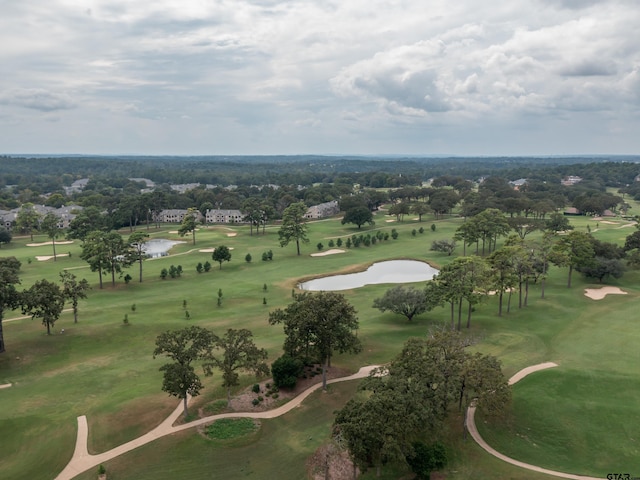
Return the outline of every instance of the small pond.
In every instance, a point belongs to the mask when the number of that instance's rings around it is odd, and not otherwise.
[[[143,244],[143,250],[149,258],[156,258],[168,255],[168,251],[175,245],[186,242],[178,241],[173,241],[165,239],[155,239],[147,241]]]
[[[412,260],[394,260],[375,263],[369,267],[366,271],[350,274],[328,276],[312,280],[299,284],[300,289],[311,291],[335,291],[352,289],[372,284],[401,283],[408,283],[432,280],[434,276],[438,273],[438,270],[424,262]]]

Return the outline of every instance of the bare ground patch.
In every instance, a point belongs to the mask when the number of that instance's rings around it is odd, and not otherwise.
[[[322,375],[317,371],[322,369],[317,365],[305,368],[304,374],[308,378],[300,378],[297,383],[295,389],[279,389],[275,399],[273,394],[267,396],[268,391],[272,388],[273,383],[273,379],[267,379],[260,382],[256,382],[260,388],[260,393],[256,393],[252,390],[253,386],[248,387],[231,398],[230,404],[225,410],[225,412],[260,412],[270,410],[283,404],[305,391],[311,386],[322,382]],[[330,367],[327,372],[327,380],[347,376],[352,373],[348,371],[337,367]],[[208,415],[202,407],[199,411],[199,416],[204,417]],[[255,406],[252,402],[260,396],[264,399]]]

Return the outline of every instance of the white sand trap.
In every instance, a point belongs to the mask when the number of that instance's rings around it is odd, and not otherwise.
[[[332,249],[325,251],[312,254],[310,254],[310,256],[315,257],[330,255],[334,254],[345,253],[345,250],[339,249]]]
[[[493,296],[498,294],[498,291],[494,290],[491,290],[487,292],[487,295]],[[510,292],[515,292],[515,289],[511,288],[507,288],[504,293],[507,294]]]
[[[52,254],[51,256],[36,256],[35,258],[39,261],[46,261],[54,258]],[[57,254],[56,257],[64,257],[68,256],[68,254]]]
[[[3,389],[11,387],[13,385],[10,383],[6,384],[4,384],[0,385],[0,389]]]
[[[636,223],[629,223],[631,224],[627,224],[620,226],[622,227],[618,227],[620,228],[635,227],[636,225]]]
[[[33,247],[52,245],[51,241],[47,242],[39,243],[31,243],[26,245],[26,246]],[[72,240],[68,240],[70,241],[60,241],[56,242],[56,246],[57,245],[71,244],[75,242]]]
[[[603,221],[599,222],[601,223],[611,225],[616,225],[620,223],[618,222],[616,222],[603,220]]]
[[[599,300],[603,299],[606,295],[611,294],[626,294],[629,292],[626,292],[617,287],[603,287],[598,289],[585,289],[585,296],[591,299],[595,300]]]
[[[227,235],[226,233],[227,237],[233,237],[237,236],[237,233],[227,233]]]
[[[389,223],[397,221],[394,219],[389,219],[385,221],[387,222],[385,223]]]
[[[206,248],[204,249],[200,249],[199,252],[204,253],[211,253],[215,251],[215,248]],[[234,247],[229,247],[228,246],[229,250],[234,250]]]

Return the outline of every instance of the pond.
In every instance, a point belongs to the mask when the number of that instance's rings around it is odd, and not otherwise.
[[[153,239],[145,242],[143,246],[143,250],[149,258],[156,258],[168,255],[168,251],[175,245],[182,243],[187,243],[182,241],[173,241],[165,239]]]
[[[304,290],[313,291],[335,291],[352,289],[372,284],[401,283],[408,283],[432,280],[434,276],[438,273],[438,270],[424,262],[412,260],[394,260],[375,263],[365,271],[351,274],[335,275],[320,278],[301,283],[299,287]]]

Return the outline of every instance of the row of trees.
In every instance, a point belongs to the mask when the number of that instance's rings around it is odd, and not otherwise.
[[[194,363],[199,362],[206,377],[212,375],[214,367],[222,373],[222,386],[227,389],[227,402],[231,400],[231,388],[239,384],[239,371],[249,371],[258,376],[269,374],[269,369],[266,363],[267,352],[255,345],[251,331],[244,329],[228,329],[222,337],[205,328],[197,326],[191,326],[184,329],[164,332],[156,338],[156,347],[153,352],[154,359],[161,354],[173,361],[162,365],[159,370],[163,372],[163,381],[162,390],[183,400],[184,416],[188,416],[187,401],[189,396],[197,396],[204,387],[194,367]]]
[[[0,353],[5,352],[5,345],[2,326],[5,311],[21,308],[23,313],[42,320],[43,325],[47,328],[47,333],[51,335],[51,329],[62,313],[66,301],[71,301],[74,318],[74,323],[78,323],[78,307],[80,299],[86,298],[87,292],[90,288],[88,282],[84,279],[78,279],[73,273],[66,271],[60,272],[60,279],[61,285],[43,279],[35,282],[30,288],[20,291],[17,287],[20,283],[19,275],[21,264],[15,257],[0,257]]]
[[[339,444],[346,446],[355,465],[363,471],[372,467],[379,473],[383,465],[389,462],[405,462],[416,455],[417,442],[437,439],[447,418],[456,411],[465,413],[466,426],[466,408],[474,401],[478,409],[491,416],[503,416],[511,400],[511,392],[498,360],[492,356],[478,353],[472,354],[464,350],[471,342],[456,332],[442,330],[433,332],[426,338],[414,338],[407,341],[401,353],[387,366],[376,369],[360,386],[361,393],[337,412],[333,427],[333,434]]]
[[[537,241],[529,241],[514,235],[510,236],[501,248],[494,250],[486,257],[475,255],[458,257],[444,266],[432,281],[428,282],[423,290],[412,287],[398,286],[390,289],[381,297],[374,300],[373,307],[405,316],[410,322],[415,316],[439,306],[448,305],[450,310],[451,329],[461,330],[464,306],[466,305],[466,327],[470,329],[472,313],[480,302],[489,295],[498,295],[498,315],[502,316],[505,296],[507,300],[507,313],[511,308],[513,294],[517,297],[518,308],[527,307],[530,283],[539,283],[542,299],[545,293],[545,282],[550,264],[568,269],[567,286],[571,287],[572,273],[576,270],[588,277],[597,279],[601,282],[607,277],[619,278],[625,270],[623,259],[628,257],[628,263],[634,265],[640,257],[640,230],[628,236],[624,248],[608,242],[602,242],[589,233],[574,230],[560,236],[547,232]]]

